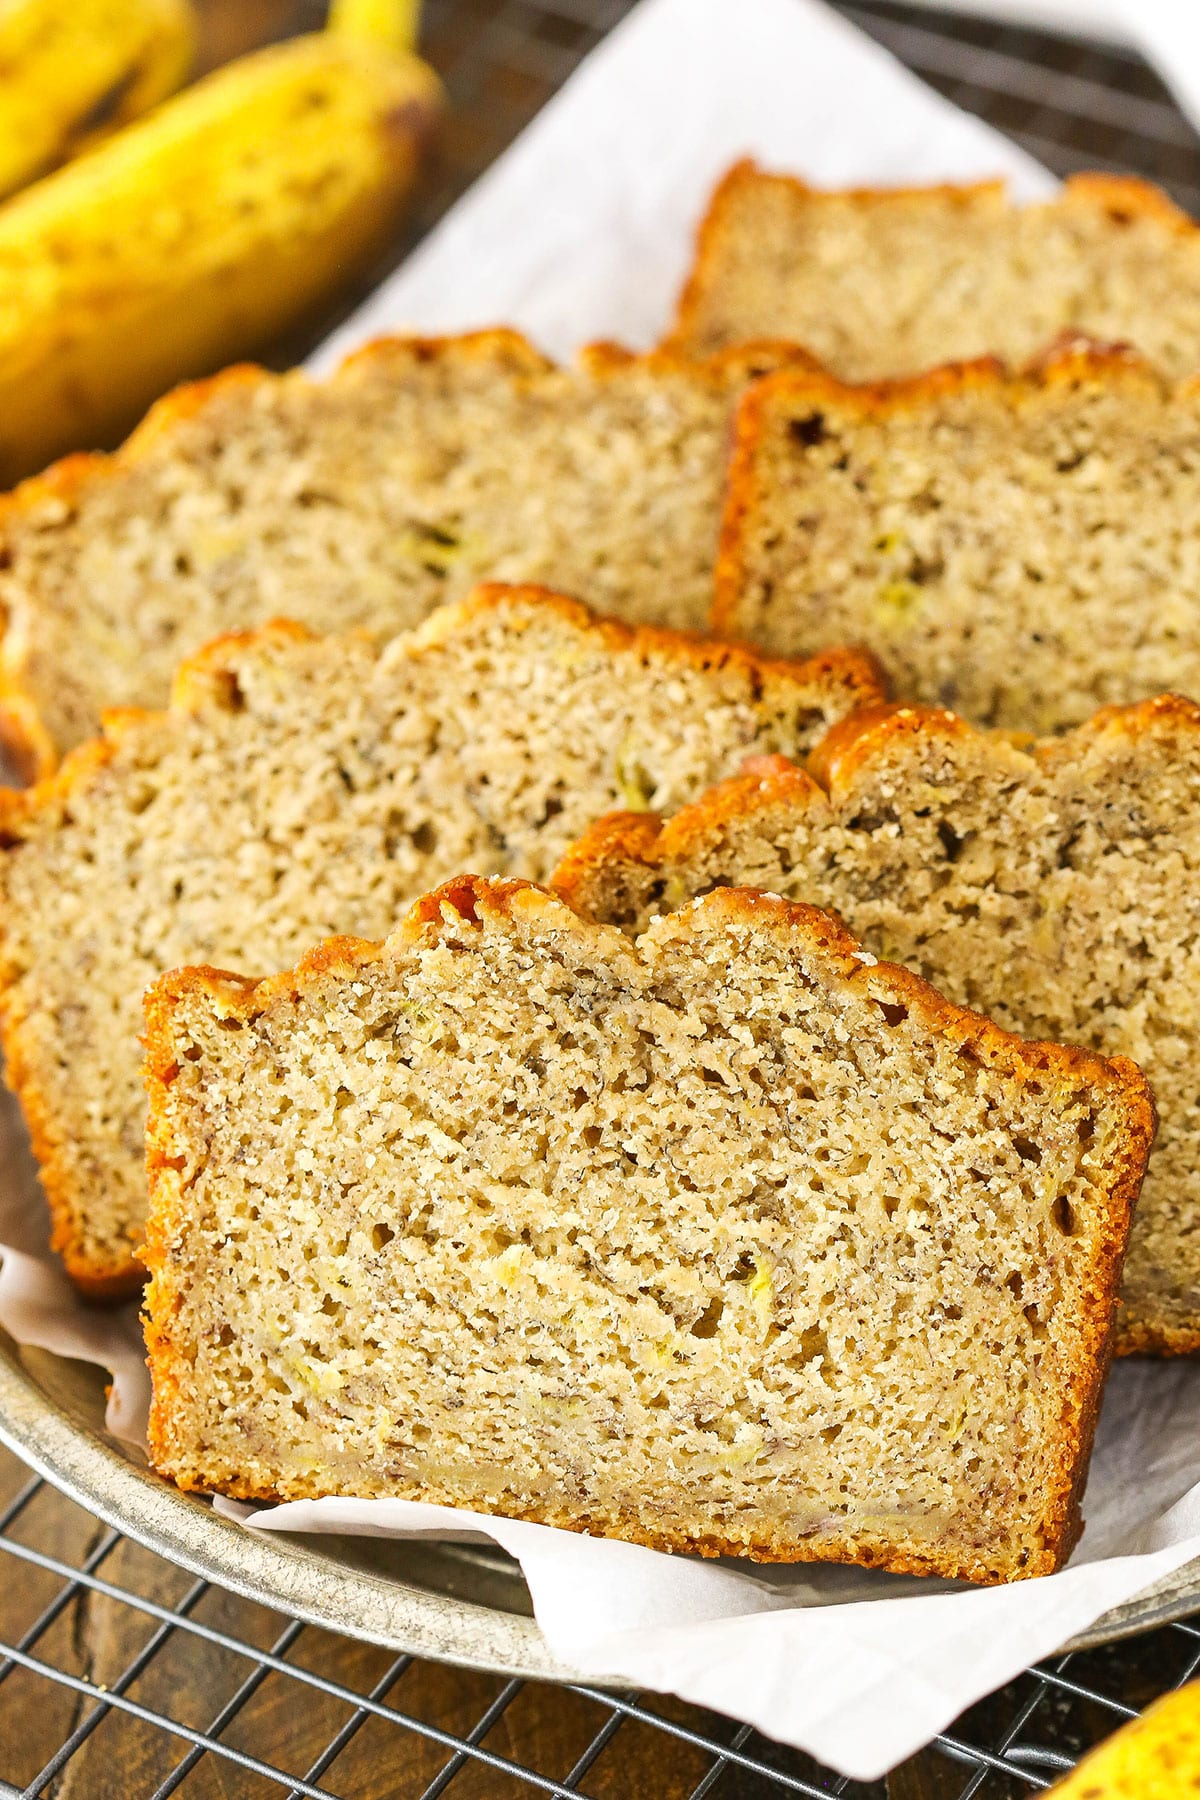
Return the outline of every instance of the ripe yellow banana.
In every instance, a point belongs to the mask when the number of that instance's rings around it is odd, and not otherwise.
[[[111,444],[167,387],[258,349],[310,312],[376,256],[399,214],[422,145],[441,106],[441,86],[426,65],[363,34],[328,30],[270,47],[227,66],[0,207],[0,482],[9,483],[70,448]]]
[[[195,26],[189,0],[1,0],[0,11],[0,199],[74,155],[175,92],[187,76],[194,52]]]
[[[1124,1727],[1085,1758],[1074,1771],[1048,1793],[1045,1800],[1185,1800],[1185,1796],[1200,1793],[1200,1683],[1193,1682],[1159,1700],[1140,1717]]]

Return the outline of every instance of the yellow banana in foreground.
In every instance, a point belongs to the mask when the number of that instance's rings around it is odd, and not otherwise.
[[[368,40],[326,31],[274,46],[228,65],[91,152],[0,207],[0,482],[8,484],[69,448],[110,444],[169,386],[257,350],[311,310],[376,255],[399,214],[422,144],[441,106],[441,88],[426,64]]]
[[[1045,1800],[1186,1800],[1186,1796],[1200,1796],[1200,1683],[1192,1683],[1165,1696],[1084,1758],[1074,1772],[1051,1789]]]
[[[189,0],[0,0],[0,198],[10,193],[166,98],[185,81],[195,49],[195,26]]]

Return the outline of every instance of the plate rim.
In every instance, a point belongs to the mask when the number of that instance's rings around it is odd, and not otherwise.
[[[177,1566],[262,1605],[317,1626],[393,1650],[481,1671],[532,1680],[629,1688],[614,1677],[601,1681],[555,1656],[533,1617],[426,1588],[397,1575],[371,1571],[322,1552],[296,1534],[255,1533],[216,1513],[197,1497],[181,1492],[72,1419],[66,1409],[42,1389],[8,1334],[0,1330],[0,1441],[66,1497],[135,1542]]]

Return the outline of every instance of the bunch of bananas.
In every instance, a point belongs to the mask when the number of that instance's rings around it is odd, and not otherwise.
[[[0,199],[80,152],[173,93],[187,77],[194,51],[194,21],[188,0],[9,0],[0,13]]]
[[[409,51],[416,24],[415,0],[334,0],[326,30],[269,47],[226,66],[171,99],[191,64],[194,30],[188,0],[0,0],[0,195],[11,195],[0,206],[0,482],[6,485],[68,449],[111,444],[170,385],[257,350],[312,312],[379,254],[402,208],[422,146],[441,108],[437,77]]]

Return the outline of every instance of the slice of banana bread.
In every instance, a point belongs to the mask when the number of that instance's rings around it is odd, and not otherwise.
[[[556,369],[516,333],[496,331],[456,339],[383,341],[356,355],[326,382],[242,368],[168,396],[116,456],[71,458],[0,503],[0,605],[7,625],[0,649],[0,728],[29,772],[46,774],[60,753],[93,733],[106,706],[164,704],[178,661],[214,636],[284,615],[322,632],[364,627],[389,636],[485,579],[543,582],[632,621],[702,628],[709,609],[731,406],[754,373],[798,354],[764,347],[695,364],[664,353],[635,358],[611,346],[595,346],[574,369]]]
[[[1070,734],[1026,752],[938,710],[872,709],[833,731],[805,771],[769,761],[722,785],[663,826],[647,815],[603,820],[568,857],[554,879],[571,903],[629,930],[717,885],[753,883],[837,911],[873,951],[913,966],[957,1003],[978,1007],[1007,1028],[1136,1058],[1153,1084],[1162,1122],[1130,1242],[1118,1329],[1120,1350],[1200,1351],[1200,931],[1200,706],[1168,695],[1130,708],[1107,710]]]
[[[1154,1124],[1147,1085],[1132,1064],[1018,1039],[949,1004],[911,973],[877,963],[828,915],[746,890],[714,895],[653,926],[635,946],[529,884],[463,878],[424,898],[384,945],[334,939],[287,974],[258,984],[206,968],[168,974],[147,996],[151,1459],[179,1484],[251,1497],[388,1494],[478,1508],[675,1549],[783,1560],[828,1559],[996,1581],[1051,1571],[1073,1545],[1123,1247]]]
[[[54,778],[34,790],[0,794],[0,1020],[9,1077],[25,1109],[55,1219],[55,1242],[75,1279],[96,1293],[121,1293],[139,1278],[134,1256],[144,1221],[143,1114],[137,1048],[142,990],[164,969],[205,958],[276,970],[334,931],[386,934],[412,898],[448,875],[470,868],[545,877],[574,837],[612,805],[685,804],[754,749],[804,752],[830,722],[880,691],[869,660],[837,651],[805,665],[774,664],[741,650],[597,619],[580,605],[533,590],[491,588],[442,612],[380,653],[365,637],[316,638],[290,624],[220,641],[182,669],[169,713],[112,715],[103,738],[76,751]]]
[[[719,183],[700,231],[695,264],[682,296],[672,344],[693,354],[760,337],[797,340],[843,379],[860,381],[912,374],[949,360],[992,354],[1023,364],[1065,330],[1136,345],[1164,372],[1180,379],[1200,369],[1200,231],[1160,190],[1132,178],[1092,174],[1073,176],[1053,200],[1019,208],[1008,199],[1002,182],[896,190],[821,191],[742,161]]]
[[[902,695],[955,708],[980,723],[1044,732],[1083,721],[1100,705],[1133,701],[1174,688],[1200,695],[1200,566],[1194,522],[1200,513],[1200,385],[1171,389],[1131,356],[1074,344],[1019,377],[1007,377],[994,362],[948,367],[909,383],[857,390],[820,375],[770,377],[739,414],[713,620],[714,631],[748,638],[784,655],[830,640],[870,642],[888,662]]]

